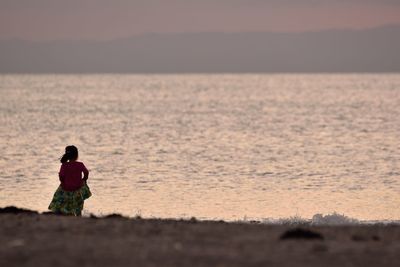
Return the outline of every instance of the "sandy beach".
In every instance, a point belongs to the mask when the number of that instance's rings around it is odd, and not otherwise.
[[[0,213],[0,266],[212,266],[400,266],[400,225],[315,226],[271,225],[255,223],[228,223],[221,221],[171,220],[127,218],[116,215],[100,218],[83,218],[59,216],[26,211],[2,209]]]

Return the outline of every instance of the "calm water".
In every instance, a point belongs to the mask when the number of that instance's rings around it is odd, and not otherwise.
[[[317,213],[330,213],[334,211],[359,219],[400,219],[400,74],[386,75],[42,75],[0,75],[0,206],[13,205],[45,211],[58,184],[59,159],[66,145],[75,144],[80,150],[80,158],[91,171],[89,184],[95,196],[85,203],[85,211],[97,213],[119,212],[129,215],[140,214],[145,217],[196,217],[209,219],[276,218],[298,215],[308,218]]]

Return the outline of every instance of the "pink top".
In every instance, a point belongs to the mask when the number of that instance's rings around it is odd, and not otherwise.
[[[61,187],[66,191],[74,191],[78,189],[84,184],[84,179],[85,181],[88,177],[89,172],[85,166],[82,162],[74,161],[70,162],[62,163],[59,173],[59,175],[61,183]],[[84,176],[82,178],[82,174],[83,172]]]

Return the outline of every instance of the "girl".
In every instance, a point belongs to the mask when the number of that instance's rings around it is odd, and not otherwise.
[[[60,160],[62,164],[59,173],[60,185],[56,191],[48,208],[52,211],[59,214],[80,216],[83,208],[84,200],[90,197],[91,193],[86,183],[88,178],[89,172],[83,163],[77,161],[78,157],[78,149],[74,146],[67,146],[65,149],[65,153]]]

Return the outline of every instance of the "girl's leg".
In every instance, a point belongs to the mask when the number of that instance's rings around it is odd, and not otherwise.
[[[84,201],[82,201],[82,202],[76,210],[75,215],[76,216],[80,217],[82,216],[82,212],[84,204]]]

